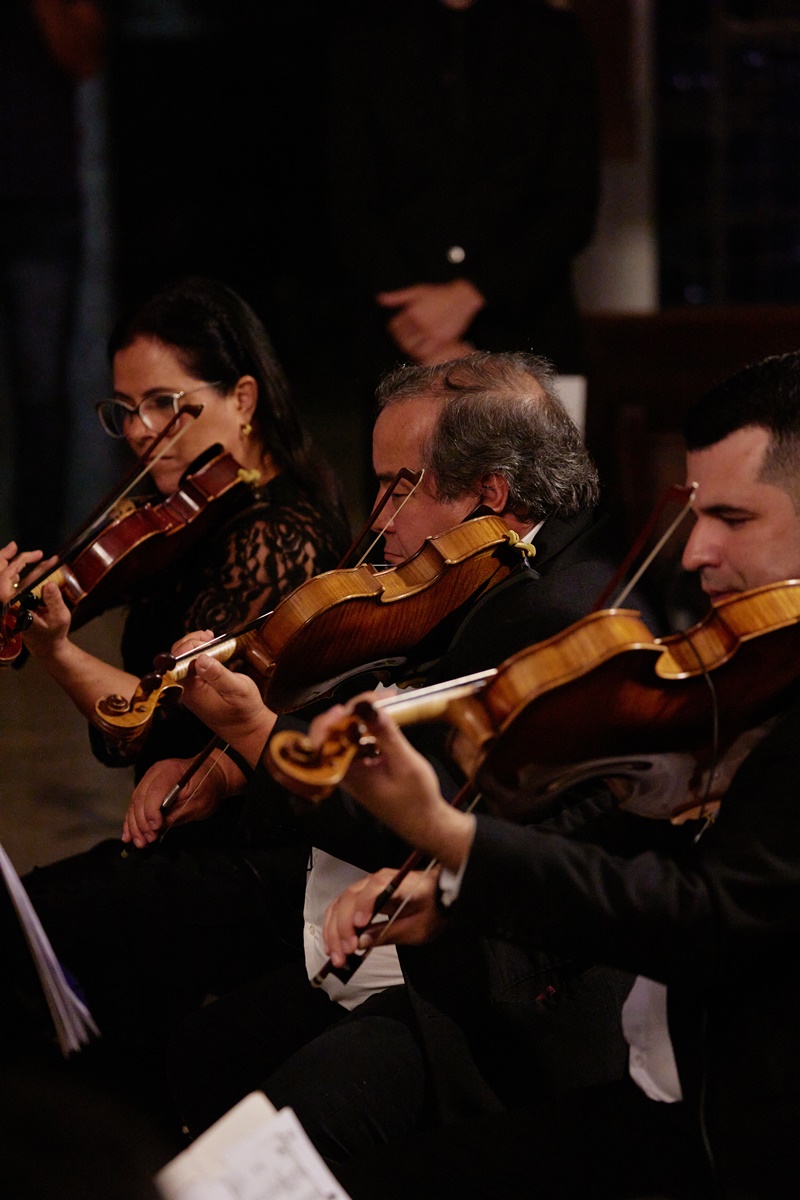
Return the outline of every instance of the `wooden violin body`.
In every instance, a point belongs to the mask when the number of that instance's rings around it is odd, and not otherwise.
[[[30,622],[24,611],[37,605],[45,582],[56,581],[72,614],[72,629],[76,629],[118,603],[158,574],[203,538],[246,501],[251,473],[243,470],[234,457],[216,445],[189,467],[176,491],[163,499],[130,502],[123,511],[115,513],[93,538],[47,576],[25,591],[7,610],[0,629],[0,663],[14,661],[21,649],[21,634]]]
[[[6,666],[12,664],[19,656],[23,647],[22,635],[32,622],[32,613],[30,609],[25,608],[17,601],[6,606],[5,610],[0,618],[0,666]]]
[[[265,703],[275,712],[290,712],[326,695],[351,677],[368,673],[391,679],[420,665],[418,652],[427,639],[441,630],[449,618],[456,619],[462,606],[507,577],[520,560],[519,540],[500,517],[481,515],[427,540],[415,555],[395,567],[380,570],[370,565],[330,571],[307,580],[279,603],[257,629],[223,641],[208,651],[221,661],[243,657],[263,680]],[[128,742],[143,735],[157,705],[166,695],[174,698],[192,663],[190,659],[170,668],[170,656],[158,656],[156,672],[142,680],[130,703],[120,697],[104,697],[96,706],[95,720],[108,736]]]
[[[381,672],[393,678],[410,662],[421,666],[416,652],[422,640],[467,603],[507,577],[520,560],[516,537],[499,516],[482,516],[463,523],[439,535],[428,538],[417,553],[396,567],[380,570],[367,566],[330,573],[308,581],[278,605],[259,634],[259,669],[266,668],[265,701],[275,712],[291,711],[326,695],[352,675]]]
[[[543,642],[544,656],[535,663],[530,650],[514,657],[481,694],[481,707],[495,733],[463,736],[464,722],[475,718],[472,701],[456,702],[453,754],[503,815],[517,819],[539,819],[552,811],[554,798],[578,780],[602,776],[626,781],[618,791],[626,808],[654,817],[674,817],[682,806],[692,808],[719,790],[720,780],[710,781],[708,773],[732,751],[735,757],[742,737],[776,715],[800,677],[800,582],[770,585],[723,599],[692,630],[637,645],[622,630],[621,649],[600,648],[589,671],[569,670],[560,678],[553,656],[563,658],[563,647]],[[571,656],[588,633],[597,635],[593,613],[568,641]]]
[[[83,624],[159,574],[246,502],[249,492],[250,475],[229,452],[218,452],[201,466],[189,468],[176,492],[158,501],[149,500],[110,522],[64,571],[61,589],[79,624]]]
[[[384,703],[401,725],[433,719],[450,724],[452,754],[495,812],[515,820],[539,820],[553,812],[557,796],[579,780],[601,777],[624,781],[615,789],[625,806],[649,816],[670,817],[703,801],[710,771],[729,754],[734,767],[752,743],[755,730],[774,719],[800,678],[800,581],[789,581],[734,595],[715,603],[706,617],[687,632],[654,639],[636,612],[612,609],[593,613],[551,638],[511,657],[495,671],[481,673],[473,682],[454,681],[451,695],[444,685]],[[295,733],[276,735],[270,743],[270,767],[283,783],[310,799],[321,798],[342,778],[354,754],[370,747],[368,726],[355,717],[320,755]],[[676,774],[669,788],[664,781],[669,772]]]

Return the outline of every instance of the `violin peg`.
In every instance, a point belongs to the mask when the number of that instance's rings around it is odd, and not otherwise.
[[[167,652],[163,652],[156,655],[153,661],[154,672],[159,676],[162,676],[175,668],[177,661],[174,655]]]
[[[139,686],[139,692],[145,698],[158,689],[162,682],[162,674],[155,671],[142,676]]]
[[[353,714],[366,724],[370,724],[374,722],[377,716],[375,706],[368,700],[362,700],[353,706]]]
[[[18,633],[22,633],[29,629],[33,621],[33,613],[31,609],[21,607],[16,617],[15,630]]]
[[[128,712],[130,707],[129,702],[126,698],[118,694],[111,694],[98,700],[96,706],[97,711],[107,716],[112,717]]]
[[[359,758],[375,758],[380,757],[380,749],[374,736],[367,734],[360,737],[357,742],[357,750]]]

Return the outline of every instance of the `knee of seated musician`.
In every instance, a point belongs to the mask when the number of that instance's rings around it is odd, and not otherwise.
[[[354,1155],[408,1136],[426,1124],[429,1097],[424,1057],[415,1036],[405,1022],[392,1017],[365,1015],[358,1020],[342,1020],[297,1052],[263,1082],[263,1089],[276,1108],[291,1106],[320,1154],[332,1165],[344,1163]]]
[[[275,969],[214,1000],[187,1017],[172,1034],[167,1052],[167,1076],[181,1119],[195,1137],[249,1092],[258,1089],[265,1078],[299,1048],[346,1015],[346,1010],[329,999],[325,992],[311,987],[302,958]]]
[[[122,860],[119,842],[108,842],[81,856],[31,874],[24,882],[58,956],[83,985],[93,1012],[107,1036],[116,1031],[124,1035],[132,1018],[141,1028],[152,1022],[161,1030],[200,1004],[206,994],[232,990],[257,972],[264,952],[278,962],[300,958],[302,916],[274,890],[268,893],[243,857],[196,848],[192,853],[165,846],[152,854],[132,852]]]
[[[374,1149],[340,1164],[334,1164],[334,1172],[351,1200],[409,1200],[435,1200],[443,1196],[457,1196],[462,1200],[483,1200],[487,1197],[501,1197],[505,1200],[530,1200],[534,1197],[545,1197],[549,1200],[572,1200],[581,1193],[563,1188],[564,1162],[555,1162],[551,1148],[552,1134],[547,1112],[538,1106],[531,1110],[489,1114],[435,1128],[387,1147]]]
[[[535,1075],[539,1088],[552,1095],[617,1080],[627,1072],[628,1048],[621,1027],[621,1008],[632,982],[632,976],[606,967],[591,967],[573,972],[564,967],[552,972],[543,972],[504,990],[493,1006],[490,1046],[492,1083],[508,1106],[523,1106],[529,1093],[530,1078]],[[480,1045],[480,1030],[474,1040]]]

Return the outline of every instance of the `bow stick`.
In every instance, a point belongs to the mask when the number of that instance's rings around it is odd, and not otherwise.
[[[179,419],[186,414],[196,419],[203,411],[203,404],[190,404],[176,412],[150,445],[144,467],[141,459],[136,461],[114,490],[102,500],[67,543],[60,549],[46,576],[20,589],[14,598],[14,602],[21,604],[34,593],[34,589],[42,586],[70,556],[77,554],[90,539],[97,528],[106,521],[114,506],[127,496],[140,481],[149,473],[159,460],[174,447],[190,426],[186,423],[165,443],[165,439]],[[159,446],[158,454],[152,453]]]
[[[360,566],[386,530],[391,521],[402,509],[417,489],[425,473],[423,468],[418,471],[412,471],[403,467],[398,471],[364,525],[341,559],[336,569],[344,569],[367,534],[371,530],[401,482],[409,482],[410,489],[390,519],[386,522],[355,563],[355,567]],[[239,636],[260,628],[274,610],[269,611],[255,618],[237,631],[236,635],[222,634],[198,647],[177,656],[169,653],[162,653],[153,658],[154,676],[149,677],[154,687],[159,685],[157,681],[166,672],[175,669],[178,665],[230,640],[236,640]],[[220,749],[223,754],[229,744],[216,734],[189,765],[181,777],[162,800],[160,810],[165,813],[172,808],[181,789],[190,781],[194,774],[215,749]]]
[[[383,944],[390,928],[416,893],[422,881],[403,900],[393,914],[379,926],[374,940],[370,946],[359,949],[348,955],[346,963],[336,968],[330,958],[310,980],[313,987],[321,987],[328,975],[335,975],[342,983],[347,984],[371,950]],[[399,886],[411,871],[416,868],[424,856],[420,850],[413,850],[374,901],[369,923],[356,931],[360,935],[369,930],[373,933],[372,924],[376,916],[383,912]],[[480,800],[480,794],[475,792],[472,783],[468,781],[449,803],[455,808],[462,808],[465,813],[470,813]],[[432,857],[422,871],[423,877],[438,863],[438,859]]]

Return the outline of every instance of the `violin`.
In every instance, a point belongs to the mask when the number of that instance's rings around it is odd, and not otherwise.
[[[207,643],[177,660],[168,654],[154,659],[154,672],[141,680],[131,700],[114,695],[101,698],[95,706],[95,722],[106,735],[132,748],[145,735],[158,704],[177,698],[193,661],[204,652],[225,663],[236,656],[245,660],[264,681],[264,703],[275,712],[291,712],[327,695],[348,680],[367,673],[394,680],[419,669],[435,651],[435,639],[459,619],[461,607],[507,577],[532,549],[499,516],[477,516],[427,540],[412,557],[393,567],[380,569],[371,564],[330,571],[310,578],[279,602],[275,609],[237,634]]]
[[[497,668],[374,703],[403,725],[421,721],[443,721],[451,727],[451,754],[478,791],[486,791],[489,810],[516,821],[540,820],[555,811],[557,797],[575,783],[592,778],[612,779],[620,805],[643,815],[675,819],[711,800],[720,761],[729,775],[777,715],[800,675],[800,580],[762,586],[715,602],[707,615],[688,631],[655,639],[635,610],[611,609],[596,611],[551,638],[514,655]],[[309,801],[323,799],[343,778],[354,755],[372,753],[368,705],[342,720],[318,750],[296,731],[277,732],[268,743],[265,762],[278,781]]]
[[[56,582],[72,615],[72,628],[76,629],[121,601],[129,592],[150,580],[207,535],[211,528],[227,518],[245,502],[249,486],[254,482],[254,473],[241,467],[234,457],[215,443],[187,469],[176,492],[156,502],[151,499],[129,500],[111,511],[110,517],[92,538],[64,557],[46,576],[23,590],[7,608],[0,625],[0,664],[12,662],[21,652],[23,631],[31,625],[31,611],[39,604],[45,583]]]

